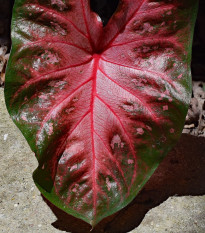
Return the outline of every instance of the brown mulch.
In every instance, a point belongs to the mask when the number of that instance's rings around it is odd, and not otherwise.
[[[6,66],[9,58],[9,54],[5,52],[7,52],[7,47],[5,46],[0,46],[0,87],[3,87],[4,85],[5,80],[5,76]]]
[[[197,81],[193,81],[192,96],[187,116],[186,115],[186,120],[183,132],[184,133],[190,134],[196,136],[204,136],[205,138],[205,82]]]

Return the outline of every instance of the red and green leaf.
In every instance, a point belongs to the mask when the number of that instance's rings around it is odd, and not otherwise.
[[[188,107],[191,93],[191,79],[190,68],[192,37],[197,5],[196,0],[121,0],[116,11],[104,28],[98,14],[91,11],[89,0],[16,0],[14,8],[12,26],[12,51],[7,70],[5,93],[7,108],[12,118],[24,135],[40,163],[33,176],[36,184],[44,196],[54,204],[68,213],[84,220],[92,225],[96,225],[99,221],[121,209],[133,200],[164,157],[180,137]]]

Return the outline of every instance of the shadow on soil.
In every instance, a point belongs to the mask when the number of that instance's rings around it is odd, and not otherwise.
[[[92,232],[93,233],[123,233],[131,231],[139,225],[148,211],[163,202],[169,197],[175,195],[181,196],[190,195],[200,195],[205,194],[205,182],[204,184],[205,176],[205,138],[199,138],[184,134],[176,146],[167,156],[144,187],[143,189],[134,200],[127,207],[115,214],[105,219],[96,226]],[[56,229],[73,233],[86,233],[90,232],[91,228],[89,225],[84,222],[65,213],[50,203],[44,198],[44,200],[58,219],[52,224]]]

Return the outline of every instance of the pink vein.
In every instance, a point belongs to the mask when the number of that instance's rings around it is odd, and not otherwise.
[[[181,45],[180,45],[176,42],[171,41],[175,39],[169,38],[171,39],[165,38],[161,38],[163,39],[157,38],[153,38],[153,37],[151,38],[139,39],[126,42],[117,44],[113,44],[111,48],[113,47],[125,45],[136,42],[146,42],[144,43],[149,42],[165,42],[167,41],[171,43],[176,46],[181,47]]]
[[[109,208],[109,195],[108,197],[107,193],[104,192],[101,187],[99,187],[96,189],[100,192],[98,193],[101,193],[103,197],[103,195],[106,197],[107,201],[107,208]]]
[[[70,194],[67,199],[67,203],[70,203],[72,195],[76,195],[74,191],[72,194],[72,191],[73,187],[81,181],[82,181],[82,177],[78,178],[76,181],[75,179],[75,183],[73,183],[69,186],[68,191],[71,191],[67,193]],[[90,192],[92,190],[87,189],[89,190],[85,190],[87,191],[83,193],[84,192],[81,192],[81,196],[82,194],[85,199],[86,195],[86,194]],[[61,193],[63,190],[63,188],[61,188],[60,191]],[[63,182],[66,183],[67,183],[67,181]],[[76,171],[79,172],[79,170]]]
[[[90,43],[90,45],[92,48],[93,49],[94,49],[92,40],[91,39],[90,31],[89,30],[87,21],[85,13],[85,8],[83,2],[83,0],[81,0],[81,3],[83,11],[83,17],[86,27],[86,28],[88,35],[88,39]]]
[[[83,164],[83,165],[79,167],[77,166],[77,169],[70,171],[71,173],[72,171],[72,176],[75,176],[76,173],[83,173],[82,177],[80,177],[74,180],[76,181],[72,183],[69,188],[71,190],[73,187],[74,186],[81,181],[85,181],[86,179],[83,177],[87,176],[88,172],[88,166],[87,164]],[[72,163],[72,166],[71,164],[69,165],[69,161],[68,163],[69,159],[66,164],[68,168],[69,167],[71,168],[73,165],[77,165],[76,163]],[[68,180],[72,178],[68,177]],[[65,183],[67,183],[67,182],[65,178]],[[66,176],[64,177],[66,178]]]
[[[99,192],[100,193],[104,195],[105,197],[106,195],[107,201],[107,208],[109,205],[109,198],[107,194],[101,189],[103,188],[97,187],[97,189]],[[79,178],[75,181],[76,182],[72,184],[69,188],[70,191],[72,192],[73,187],[83,179],[81,176],[80,178]],[[84,195],[83,193],[84,199],[86,195],[86,194],[91,191],[89,189]],[[87,165],[85,166],[80,168],[80,169],[83,168],[88,168]],[[67,201],[70,202],[71,197],[71,195]],[[73,172],[78,172],[79,174],[79,169]],[[85,172],[83,176],[86,176],[84,175],[88,173],[86,172]],[[66,183],[66,182],[67,181],[63,182]],[[105,168],[106,170],[106,167]]]
[[[132,153],[135,161],[135,167],[132,181],[133,183],[133,179],[134,180],[136,176],[136,172],[137,160],[134,149],[132,144],[131,139],[128,133],[121,120],[119,117],[111,107],[103,100],[100,96],[96,95],[97,98],[111,111],[116,118],[120,124],[128,140],[128,143],[130,147]],[[128,192],[129,194],[129,191]]]
[[[35,44],[43,42],[47,43],[51,43],[53,44],[55,43],[64,44],[77,48],[82,50],[87,53],[91,54],[89,51],[75,44],[70,43],[62,41],[45,40],[38,40],[34,42],[29,42],[21,47],[26,47],[28,45],[37,45]]]
[[[57,152],[57,155],[59,155],[65,146],[67,140],[71,135],[74,131],[84,119],[90,112],[90,110],[86,112],[76,124],[73,129],[66,134],[64,142],[63,141],[62,145]]]
[[[139,14],[142,15],[140,14],[145,14],[154,13],[152,12],[156,13],[156,11],[160,11],[158,12],[165,10],[172,10],[173,9],[173,5],[169,5],[171,6],[162,6],[164,7],[160,6],[159,7],[146,11],[137,12],[135,15],[135,16]]]
[[[43,75],[39,76],[38,76],[34,79],[32,79],[28,80],[25,84],[18,89],[16,93],[14,93],[14,95],[12,99],[12,103],[21,91],[22,90],[26,88],[32,84],[37,83],[37,82],[42,80],[43,76],[44,78],[45,76],[46,78],[43,79],[43,81],[50,78],[50,76],[48,75],[58,72],[65,71],[65,70],[76,67],[84,65],[88,63],[92,60],[92,58],[82,63],[73,65],[72,66],[68,66],[60,69],[54,70]],[[48,76],[47,78],[46,76]]]
[[[117,160],[112,154],[108,148],[106,144],[100,135],[95,131],[95,133],[99,138],[105,147],[105,148],[107,151],[112,161],[116,163],[117,167],[120,172],[124,182],[127,189],[129,189],[129,188],[126,181],[124,174],[120,166],[118,161]]]
[[[90,112],[90,110],[88,110],[76,124],[72,130],[68,133],[68,137],[66,138],[67,141],[67,138],[69,138],[74,131],[84,119]]]
[[[152,74],[159,76],[165,81],[169,83],[175,90],[176,88],[176,86],[167,78],[161,74],[160,73],[148,70],[145,70],[138,68],[130,66],[124,65],[110,61],[107,60],[103,58],[101,58],[102,60],[108,63],[122,67],[128,68],[129,69],[133,69],[135,70],[144,72]]]
[[[107,174],[107,175],[112,177],[112,178],[116,183],[118,186],[120,191],[122,191],[121,185],[120,184],[115,175],[111,172],[110,171],[106,166],[106,165],[103,164],[102,161],[98,161],[100,160],[96,158],[96,159],[99,163],[101,167],[105,167],[103,169]]]
[[[89,78],[89,79],[82,83],[77,87],[62,100],[58,103],[52,108],[51,109],[48,113],[44,118],[41,124],[40,128],[37,133],[37,141],[38,139],[43,127],[44,127],[44,124],[50,119],[51,115],[56,109],[58,107],[69,98],[77,91],[83,86],[92,80],[92,78]]]
[[[132,15],[130,17],[126,23],[125,24],[113,38],[112,40],[111,38],[111,40],[107,45],[105,49],[105,50],[111,46],[113,42],[120,34],[125,28],[132,19],[137,13],[140,9],[142,6],[147,0],[142,0],[141,4],[139,4],[139,5]]]
[[[155,122],[156,120],[157,122],[158,118],[152,111],[148,105],[137,96],[129,90],[122,86],[110,77],[100,68],[99,67],[100,72],[105,76],[111,81],[120,87],[124,90],[129,93],[133,96],[144,106],[145,106],[145,107],[148,111],[152,117]]]
[[[74,23],[67,18],[63,16],[55,11],[45,7],[37,5],[38,4],[26,4],[29,6],[33,6],[37,8],[39,8],[45,11],[42,13],[46,14],[47,13],[51,13],[52,16],[56,16],[60,18],[65,20],[67,23],[71,23],[74,28],[81,34],[88,39],[88,36],[83,33]]]

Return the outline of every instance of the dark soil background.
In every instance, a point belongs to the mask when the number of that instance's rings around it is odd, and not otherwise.
[[[11,43],[10,38],[10,25],[12,13],[12,9],[14,2],[14,0],[0,0],[0,46],[4,45],[8,47],[8,53],[10,50]]]
[[[192,70],[193,80],[200,81],[204,81],[205,83],[205,2],[204,0],[200,0],[198,14],[195,29],[194,40],[193,44],[192,59]]]

